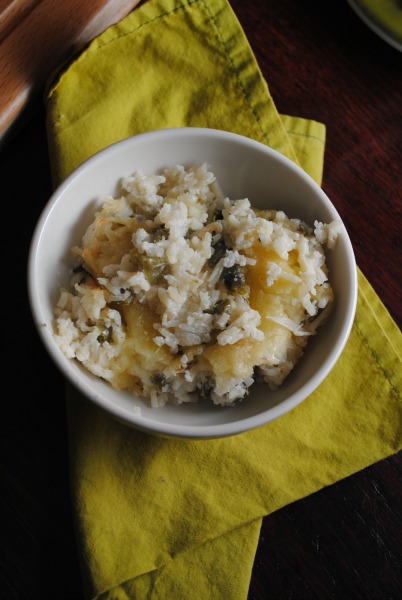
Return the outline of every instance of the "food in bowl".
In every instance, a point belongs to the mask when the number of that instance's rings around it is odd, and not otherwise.
[[[245,398],[253,384],[261,381],[273,390],[280,386],[301,358],[309,339],[329,314],[334,299],[323,246],[333,249],[342,224],[336,220],[326,224],[316,221],[313,229],[301,220],[274,209],[275,198],[270,199],[271,210],[254,209],[247,198],[231,199],[224,195],[210,166],[204,163],[189,166],[175,165],[155,174],[145,174],[139,171],[128,177],[122,177],[118,194],[106,198],[82,238],[82,244],[71,249],[78,262],[71,278],[71,289],[61,288],[55,312],[55,339],[63,352],[69,359],[77,359],[93,374],[109,382],[117,390],[127,390],[148,400],[152,407],[209,399],[216,405],[230,406]]]

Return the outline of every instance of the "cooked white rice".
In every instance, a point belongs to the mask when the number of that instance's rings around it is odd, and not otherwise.
[[[323,246],[334,247],[341,225],[337,221],[327,224],[315,222],[313,230],[299,219],[289,219],[282,211],[253,209],[247,198],[232,200],[223,195],[207,163],[186,168],[179,165],[167,169],[161,174],[147,176],[139,171],[121,180],[118,198],[107,197],[83,237],[81,246],[72,249],[79,263],[71,278],[71,290],[61,289],[55,313],[55,333],[58,344],[67,357],[78,360],[92,373],[109,382],[116,389],[128,390],[147,399],[153,407],[207,398],[217,405],[231,405],[244,398],[255,380],[263,380],[272,390],[281,384],[301,357],[309,336],[313,335],[333,300]]]

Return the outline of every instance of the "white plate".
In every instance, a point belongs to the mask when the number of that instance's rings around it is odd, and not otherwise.
[[[402,0],[348,0],[349,4],[354,11],[368,27],[389,44],[398,50],[402,52]]]

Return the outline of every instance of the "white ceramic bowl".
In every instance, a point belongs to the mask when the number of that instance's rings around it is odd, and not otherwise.
[[[254,207],[281,209],[290,217],[299,218],[312,225],[315,220],[329,222],[340,217],[332,203],[317,184],[299,167],[279,153],[260,143],[232,133],[202,128],[178,128],[149,132],[123,140],[97,153],[72,173],[54,193],[45,207],[36,227],[31,244],[28,268],[28,284],[32,314],[42,340],[52,359],[67,379],[90,400],[119,420],[136,428],[160,435],[199,439],[217,438],[240,433],[272,421],[292,409],[312,393],[330,372],[340,355],[349,336],[354,317],[357,297],[357,272],[352,246],[345,228],[338,240],[335,250],[327,252],[330,277],[336,300],[335,307],[329,319],[310,340],[303,357],[282,386],[274,392],[264,387],[252,388],[250,395],[234,407],[220,407],[205,402],[151,409],[144,400],[129,393],[114,390],[109,384],[93,376],[75,361],[67,359],[56,344],[53,335],[53,312],[61,284],[68,285],[71,262],[70,249],[73,244],[80,244],[83,233],[93,218],[95,207],[99,206],[107,194],[114,194],[119,178],[140,169],[147,175],[167,166],[205,162],[209,164],[224,192],[230,198],[248,198]]]

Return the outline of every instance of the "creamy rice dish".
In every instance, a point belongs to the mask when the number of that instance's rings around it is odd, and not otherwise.
[[[62,288],[55,311],[55,338],[67,358],[76,359],[93,374],[107,381],[116,389],[129,391],[146,399],[153,407],[207,399],[218,405],[229,406],[245,398],[254,382],[264,382],[271,390],[280,386],[302,356],[305,346],[327,315],[334,299],[323,247],[333,248],[342,226],[338,220],[328,224],[315,221],[313,229],[280,211],[254,209],[247,198],[229,199],[223,194],[209,164],[187,166],[175,165],[154,176],[138,172],[121,179],[116,197],[107,197],[84,234],[81,246],[71,249],[77,260],[69,289]]]

